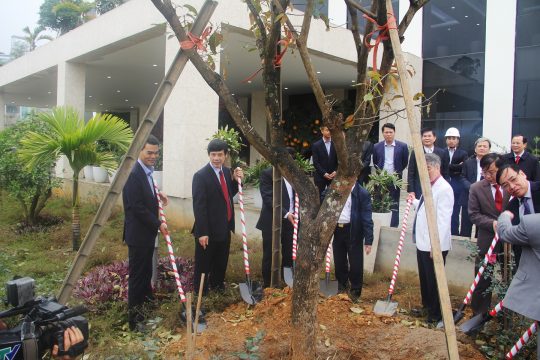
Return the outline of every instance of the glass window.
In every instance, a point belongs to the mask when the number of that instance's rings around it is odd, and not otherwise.
[[[537,0],[518,0],[516,27],[516,47],[536,45],[540,45],[540,27],[539,23],[540,9],[540,2]]]
[[[428,58],[441,57],[459,54],[476,53],[485,51],[485,34],[486,0],[457,0],[453,1],[443,0],[432,0],[424,7],[423,14],[423,58]]]

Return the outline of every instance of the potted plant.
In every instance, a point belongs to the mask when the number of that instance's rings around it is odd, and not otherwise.
[[[398,187],[401,189],[403,185],[403,180],[398,177],[397,174],[391,174],[383,169],[376,168],[374,173],[370,174],[368,183],[367,183],[366,188],[371,195],[372,201],[372,205],[373,219],[381,221],[381,226],[389,226],[391,219],[391,210],[393,202],[390,193],[390,189],[394,187]]]
[[[220,139],[226,142],[228,146],[229,152],[229,156],[226,160],[225,165],[228,167],[235,168],[239,166],[245,166],[246,164],[242,161],[240,159],[239,155],[242,147],[246,147],[242,142],[239,132],[233,128],[228,129],[228,126],[220,128],[217,132],[212,135],[211,139],[206,140],[216,139]]]

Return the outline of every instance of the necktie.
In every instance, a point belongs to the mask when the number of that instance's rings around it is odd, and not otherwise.
[[[515,163],[518,164],[519,164],[520,158],[522,158],[518,155],[516,155],[515,159]]]
[[[523,206],[524,210],[523,214],[526,215],[531,214],[530,205],[529,207],[528,201],[529,197],[525,197],[521,199],[521,203]]]
[[[494,185],[495,187],[495,204],[496,208],[499,213],[502,212],[502,203],[503,199],[502,197],[502,193],[500,189],[500,185],[496,184],[498,185]]]
[[[220,179],[220,183],[224,198],[227,208],[227,220],[230,221],[232,217],[232,210],[230,204],[229,195],[227,185],[224,176],[223,171],[219,170]]]

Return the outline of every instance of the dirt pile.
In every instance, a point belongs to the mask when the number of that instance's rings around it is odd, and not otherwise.
[[[421,321],[402,315],[386,318],[374,315],[372,311],[373,306],[370,300],[356,304],[352,303],[348,297],[341,294],[327,299],[321,297],[318,308],[318,347],[317,352],[321,359],[445,359],[447,355],[444,333],[440,330],[430,329]],[[196,359],[208,359],[215,355],[249,358],[240,355],[257,355],[262,359],[289,359],[289,341],[291,330],[291,295],[289,290],[266,289],[264,300],[254,307],[241,303],[230,306],[223,313],[207,315],[208,328],[197,339],[197,352]],[[459,343],[460,359],[484,359],[481,353],[469,344]],[[184,352],[186,347],[185,335],[181,340],[168,346],[164,353],[165,358],[177,358],[178,354]],[[251,344],[246,347],[246,340],[261,331],[265,334],[255,348]]]

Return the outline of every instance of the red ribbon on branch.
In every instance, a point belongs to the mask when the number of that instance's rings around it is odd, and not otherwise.
[[[278,68],[281,66],[282,60],[287,51],[287,50],[293,39],[292,33],[287,29],[285,29],[286,37],[279,40],[276,44],[276,55],[272,61],[274,68]],[[250,81],[258,75],[263,69],[263,66],[254,73],[242,81],[243,84]],[[280,52],[279,50],[279,46],[284,46]]]
[[[208,26],[203,32],[200,37],[198,37],[192,33],[190,32],[187,33],[188,40],[181,41],[180,43],[180,47],[184,50],[189,50],[195,47],[199,50],[202,51],[202,50],[206,51],[206,49],[204,45],[204,41],[210,34],[212,30],[212,26]]]
[[[368,21],[375,25],[375,29],[367,35],[364,39],[364,44],[368,49],[368,51],[374,48],[373,56],[373,60],[372,67],[375,72],[377,71],[377,59],[378,47],[381,42],[389,39],[389,29],[397,29],[394,27],[390,28],[389,23],[395,24],[395,18],[392,13],[387,13],[387,22],[383,25],[379,25],[376,20],[364,14],[363,17]],[[378,31],[379,33],[375,39],[375,42],[372,46],[371,41],[372,35]]]

